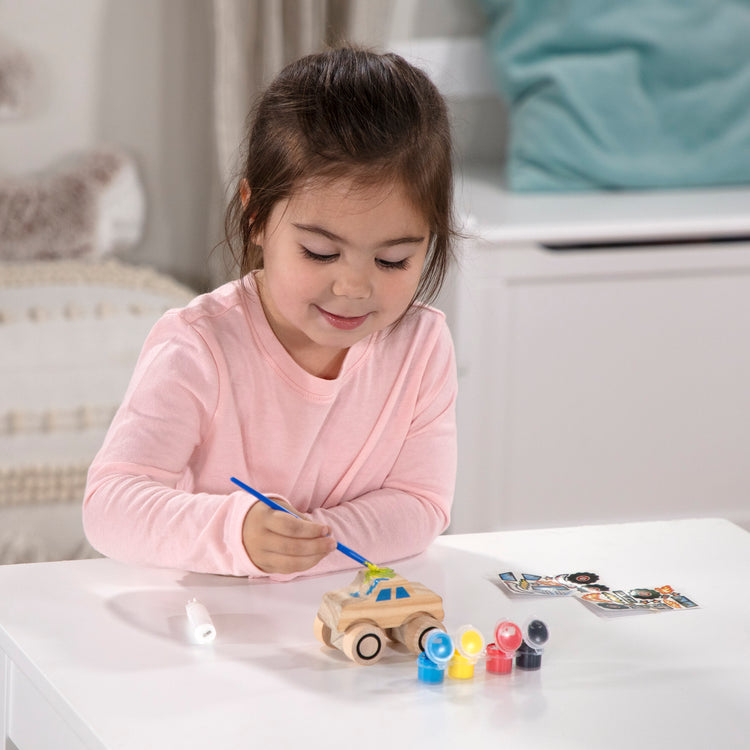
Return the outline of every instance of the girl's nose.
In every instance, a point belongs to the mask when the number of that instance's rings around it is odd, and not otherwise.
[[[365,299],[369,297],[372,290],[371,281],[367,272],[363,269],[346,264],[342,264],[337,267],[332,286],[333,295],[357,299]]]

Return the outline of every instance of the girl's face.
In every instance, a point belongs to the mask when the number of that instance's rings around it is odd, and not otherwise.
[[[401,184],[360,187],[347,180],[312,184],[299,190],[289,199],[279,202],[273,209],[264,232],[253,239],[262,246],[264,267],[256,276],[265,314],[276,336],[295,361],[310,373],[325,378],[336,377],[348,348],[358,341],[393,324],[407,309],[416,291],[427,253],[430,236],[427,219],[412,206]]]

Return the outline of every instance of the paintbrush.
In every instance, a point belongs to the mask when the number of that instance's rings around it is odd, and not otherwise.
[[[231,476],[231,481],[273,509],[287,513],[297,518],[301,518],[300,516],[273,500],[236,478]],[[337,541],[336,548],[342,553],[371,570],[380,570],[380,568],[350,548]]]

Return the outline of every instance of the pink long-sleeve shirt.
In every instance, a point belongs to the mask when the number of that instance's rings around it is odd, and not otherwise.
[[[313,376],[297,365],[278,341],[266,320],[252,275],[199,297],[185,308],[167,312],[147,337],[126,395],[89,472],[83,508],[84,529],[91,544],[103,554],[128,562],[232,575],[265,576],[250,560],[242,541],[242,522],[255,499],[229,481],[233,475],[264,493],[288,500],[298,511],[331,528],[333,537],[378,564],[418,554],[448,525],[455,481],[456,447],[455,413],[456,379],[453,347],[443,313],[429,307],[415,306],[395,330],[376,333],[350,347],[338,377],[329,380]],[[355,566],[352,560],[335,550],[305,574],[318,574]],[[273,575],[278,581],[296,576]]]

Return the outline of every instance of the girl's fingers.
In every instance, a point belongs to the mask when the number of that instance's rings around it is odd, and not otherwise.
[[[336,548],[336,542],[330,535],[329,527],[306,519],[298,518],[282,511],[270,508],[262,503],[257,503],[248,510],[243,526],[243,543],[250,558],[258,568],[268,573],[291,573],[306,570],[314,566]]]
[[[330,530],[327,526],[308,520],[296,517],[284,512],[269,508],[270,513],[268,515],[265,523],[268,530],[281,535],[291,537],[296,537],[309,539],[328,536]]]
[[[329,536],[311,538],[291,537],[271,533],[265,538],[263,547],[267,551],[290,557],[323,557],[335,548],[335,542]]]
[[[271,573],[291,573],[309,569],[315,565],[335,548],[335,542],[329,538],[323,538],[316,540],[298,541],[283,537],[267,538],[263,549],[258,551],[256,563],[261,569]]]

